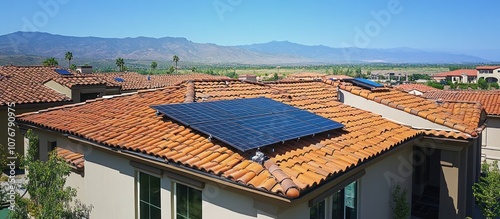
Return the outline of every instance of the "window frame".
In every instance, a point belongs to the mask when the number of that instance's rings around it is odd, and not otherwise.
[[[327,197],[320,201],[315,203],[314,205],[309,207],[309,214],[311,214],[311,209],[315,208],[318,204],[324,203],[324,218],[318,218],[320,219],[333,218],[333,214],[334,212],[333,208],[334,200],[334,196],[341,194],[342,198],[343,214],[344,219],[346,218],[346,205],[345,200],[346,196],[345,192],[345,188],[353,183],[356,183],[355,188],[355,203],[356,218],[359,218],[359,214],[360,194],[360,179],[359,179],[352,181],[347,185],[339,190],[334,192]]]
[[[155,177],[159,179],[159,206],[154,207],[158,207],[160,211],[160,215],[162,215],[162,204],[161,200],[162,198],[161,194],[162,186],[162,176],[146,170],[140,169],[136,169],[135,174],[135,199],[136,217],[137,219],[141,219],[141,215],[140,206],[142,199],[141,201],[140,177],[141,173],[149,175],[149,177]],[[147,204],[151,205],[153,204],[149,203]]]
[[[201,203],[200,207],[201,211],[201,218],[203,218],[203,197],[202,192],[203,194],[203,188],[194,187],[186,183],[179,182],[175,180],[173,180],[172,183],[172,192],[173,190],[172,197],[172,218],[177,219],[177,205],[178,207],[177,198],[178,194],[177,193],[178,189],[178,185],[181,185],[186,187],[189,189],[198,190],[200,193]]]

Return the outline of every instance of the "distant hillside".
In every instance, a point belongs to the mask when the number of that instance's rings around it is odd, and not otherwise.
[[[488,61],[474,56],[435,52],[428,52],[411,49],[372,49],[350,48],[346,49],[321,46],[307,46],[289,42],[274,42],[241,46],[221,46],[213,44],[192,42],[184,38],[167,37],[159,38],[138,37],[134,38],[109,38],[64,36],[38,32],[17,32],[0,36],[0,64],[14,64],[18,65],[35,64],[40,64],[45,57],[55,57],[59,60],[64,62],[64,54],[68,51],[72,51],[74,58],[73,63],[81,64],[86,63],[105,62],[108,66],[113,64],[114,59],[121,57],[125,59],[130,63],[146,63],[151,60],[164,61],[171,61],[172,55],[178,55],[183,63],[187,62],[205,64],[251,64],[255,65],[318,64],[383,62],[396,63],[471,63],[486,62]]]
[[[454,54],[442,52],[430,52],[407,48],[381,49],[357,48],[333,48],[325,46],[307,46],[286,41],[273,41],[268,43],[239,46],[239,48],[250,50],[255,52],[273,55],[277,55],[286,54],[315,60],[319,62],[376,62],[399,63],[475,63],[488,62],[488,60],[469,55]]]

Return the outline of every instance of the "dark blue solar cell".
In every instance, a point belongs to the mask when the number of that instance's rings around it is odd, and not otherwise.
[[[125,80],[123,78],[119,77],[115,77],[114,80],[118,82],[125,82]]]
[[[343,128],[342,124],[336,122],[306,111],[266,98],[251,98],[247,99],[242,99],[207,102],[187,103],[151,106],[155,109],[168,117],[225,143],[241,151],[245,151],[281,142],[328,131],[336,129]]]
[[[70,75],[72,74],[68,71],[64,69],[55,69],[56,72],[61,75]]]
[[[350,82],[354,84],[368,89],[384,87],[384,86],[380,84],[367,79],[361,78],[355,78],[353,79],[345,79],[345,80]]]

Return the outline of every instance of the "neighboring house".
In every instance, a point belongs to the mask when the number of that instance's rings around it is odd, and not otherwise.
[[[424,97],[430,99],[438,99],[446,101],[480,102],[485,109],[487,114],[486,127],[482,134],[482,156],[487,160],[495,160],[500,161],[500,91],[477,91],[479,90],[472,91],[466,90],[468,91],[435,91],[424,94]]]
[[[433,87],[423,84],[402,84],[395,86],[395,89],[403,91],[408,93],[411,94],[419,96],[423,95],[423,94],[431,91],[435,91],[440,90]]]
[[[483,78],[489,83],[495,82],[499,82],[500,78],[500,66],[479,66],[477,67],[476,67],[478,78]]]
[[[82,102],[100,97],[139,90],[163,87],[174,85],[190,79],[226,78],[226,77],[201,74],[171,75],[156,75],[146,76],[135,73],[112,73],[92,74],[92,66],[80,66],[77,71],[66,70],[60,67],[28,66],[0,66],[0,116],[1,124],[7,124],[8,119],[8,105],[16,104],[10,108],[15,110],[16,115],[71,103]],[[8,125],[0,126],[0,145],[3,145],[1,152],[2,156],[6,155],[6,149],[8,145],[7,131]],[[16,152],[20,154],[24,152],[23,148],[24,144],[22,135],[16,131],[15,138]]]
[[[431,129],[434,136],[427,138],[435,140],[426,146],[418,144],[413,150],[429,147],[433,149],[435,153],[419,158],[425,165],[415,167],[412,195],[417,201],[413,204],[412,214],[417,215],[431,209],[439,212],[439,218],[463,218],[467,215],[472,215],[473,205],[472,186],[478,176],[480,170],[481,142],[482,125],[487,117],[480,103],[437,102],[390,88],[379,86],[360,86],[345,82],[337,83],[328,80],[327,83],[338,84],[339,88],[339,99],[342,103],[378,114],[390,120],[413,128],[423,130],[426,134]],[[439,208],[435,208],[435,203],[439,203]],[[427,214],[424,218],[430,218]]]
[[[439,81],[445,80],[446,81],[450,81],[453,83],[476,83],[478,78],[478,73],[476,70],[472,69],[458,69],[460,70],[448,71],[450,72],[445,72],[434,74],[430,77],[434,80]]]
[[[323,76],[323,79],[340,80],[347,79],[351,79],[352,77],[344,75],[325,75],[327,76]]]
[[[85,77],[70,71],[67,71],[58,67],[30,66],[0,66],[0,114],[1,124],[6,124],[9,118],[8,113],[8,108],[10,108],[12,113],[19,115],[26,112],[30,112],[74,102],[84,101],[87,99],[102,96],[106,91],[106,82],[94,77]],[[6,150],[8,143],[8,138],[7,125],[0,126],[0,145],[3,146],[1,151],[2,156],[6,154]],[[15,142],[16,152],[22,154],[24,144],[22,135],[18,132],[16,127],[15,136]]]
[[[122,95],[20,115],[17,122],[23,131],[31,127],[39,137],[40,159],[47,159],[47,153],[54,148],[77,168],[81,165],[84,173],[72,173],[66,184],[77,188],[79,200],[94,205],[91,218],[301,218],[391,218],[391,184],[398,184],[408,191],[407,201],[414,206],[412,213],[425,217],[438,215],[444,218],[463,218],[471,213],[471,185],[478,177],[481,114],[480,105],[446,106],[411,95],[424,105],[413,102],[403,109],[393,108],[367,99],[366,106],[354,107],[339,101],[349,98],[345,90],[338,91],[339,84],[328,81],[279,82],[266,84],[229,79],[192,80],[175,86]],[[282,141],[246,151],[241,151],[216,137],[197,131],[196,125],[189,127],[160,113],[151,107],[159,105],[227,100],[265,97],[332,120],[344,125],[344,129],[336,129]],[[301,129],[289,117],[272,121],[255,121],[263,127],[255,140],[265,141],[282,136],[268,136],[267,128],[282,129],[284,134]],[[222,137],[234,137],[252,135],[250,130],[224,130]],[[377,115],[381,109],[409,119],[404,122],[397,121],[391,116]],[[207,125],[224,129],[227,120],[213,121]],[[436,201],[430,209],[420,197],[422,193],[432,195],[425,200]],[[374,94],[349,89],[360,99]],[[238,107],[229,106],[223,110],[230,110],[238,116]],[[389,91],[388,96],[405,93],[398,91]],[[463,110],[467,117],[451,109]],[[78,157],[78,162],[74,161],[69,157]],[[409,102],[409,96],[400,100]],[[432,185],[433,192],[425,190]]]

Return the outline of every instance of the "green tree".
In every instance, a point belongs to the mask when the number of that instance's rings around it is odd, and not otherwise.
[[[499,89],[499,87],[500,87],[498,82],[494,82],[490,83],[490,85],[491,88]]]
[[[404,188],[403,190],[399,185],[393,185],[391,189],[392,203],[392,207],[395,219],[407,219],[410,213],[410,209],[407,198],[407,192]]]
[[[50,153],[48,161],[44,162],[36,159],[38,152],[38,136],[35,135],[32,130],[28,130],[26,137],[29,139],[29,146],[26,156],[21,158],[22,162],[28,171],[28,180],[25,186],[29,193],[31,199],[24,199],[16,196],[16,205],[10,213],[10,217],[14,219],[36,218],[39,219],[64,219],[89,218],[89,216],[92,206],[83,205],[79,200],[75,200],[76,194],[76,190],[70,187],[65,187],[66,179],[70,175],[71,168],[62,158],[58,157],[55,151]]]
[[[71,64],[70,69],[72,70],[76,70],[77,66],[75,64]]]
[[[196,72],[197,71],[196,67],[192,67],[191,71],[192,69],[192,72]]]
[[[45,59],[43,62],[43,66],[58,66],[58,62],[57,61],[54,57],[52,57]]]
[[[177,64],[180,60],[178,56],[176,55],[173,56],[173,60],[175,63],[175,67],[176,75],[178,73],[177,71],[178,67],[177,69]]]
[[[115,63],[119,69],[119,71],[124,71],[125,62],[124,62],[123,58],[119,58],[121,57],[117,58]]]
[[[478,87],[481,89],[488,89],[488,84],[484,78],[479,78],[478,81]]]
[[[173,74],[175,70],[173,66],[170,66],[168,70],[167,69],[167,74]]]
[[[277,73],[274,73],[273,78],[274,82],[275,81],[279,80],[279,77]]]
[[[69,52],[66,52],[65,56],[65,60],[68,60],[68,68],[72,67],[71,66],[71,61],[73,57],[73,54],[72,53],[68,51]]]
[[[156,61],[153,61],[151,64],[151,71],[155,71],[157,67],[158,66]]]
[[[478,181],[473,186],[473,194],[476,200],[477,204],[486,218],[495,218],[500,216],[500,172],[497,160],[490,164],[485,161],[481,166],[482,172],[481,176]]]

